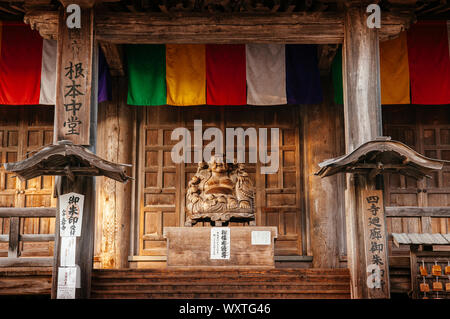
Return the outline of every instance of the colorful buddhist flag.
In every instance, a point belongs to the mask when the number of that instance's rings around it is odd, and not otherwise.
[[[410,104],[410,83],[408,59],[408,53],[406,32],[402,32],[399,37],[389,41],[380,42],[380,70],[381,92],[381,103],[385,105],[388,104]]]
[[[279,105],[287,103],[286,90],[286,76],[285,53],[285,45],[273,44],[246,44],[246,67],[247,89],[247,104],[252,105]]]
[[[207,95],[206,100],[208,105],[246,105],[246,64],[245,45],[221,44],[208,44],[206,47],[206,76],[207,88],[206,93]]]
[[[55,105],[56,89],[56,73],[57,51],[57,41],[55,40],[43,39],[42,54],[41,78],[40,87],[40,93],[39,104],[46,105]]]
[[[166,44],[166,71],[167,93],[167,104],[180,106],[197,105],[202,105],[206,104],[206,72],[205,49],[205,45],[199,44]]]
[[[1,31],[0,71],[0,104],[13,105],[39,104],[40,98],[43,41],[38,32],[31,30],[29,26],[22,23],[14,22],[2,22]]]
[[[98,51],[98,103],[111,100],[112,98],[111,94],[112,94],[110,73],[108,64],[101,48],[99,48]]]
[[[408,44],[408,50],[409,68],[411,83],[411,99],[413,104],[450,104],[450,68],[449,45],[449,38],[447,30],[447,21],[420,21],[410,27],[407,38]]]
[[[322,90],[320,78],[320,72],[318,66],[317,45],[286,45],[285,49],[286,61],[286,79],[287,101],[288,104],[320,104],[323,100]]]
[[[125,47],[128,67],[128,92],[127,103],[131,105],[166,105],[166,53],[164,45],[129,45]]]

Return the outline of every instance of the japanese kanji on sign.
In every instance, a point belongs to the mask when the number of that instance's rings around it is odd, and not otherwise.
[[[383,198],[382,190],[371,190],[363,192],[362,204],[364,213],[364,235],[366,246],[367,284],[370,298],[388,298],[388,290],[389,281],[387,265],[387,251],[385,222]]]

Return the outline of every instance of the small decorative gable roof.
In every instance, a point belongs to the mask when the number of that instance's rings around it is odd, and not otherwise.
[[[14,173],[22,180],[26,180],[34,178],[38,176],[52,175],[66,176],[72,181],[75,175],[82,176],[105,176],[120,182],[127,182],[131,177],[127,176],[125,172],[126,168],[132,165],[124,164],[118,164],[107,161],[99,157],[82,146],[74,145],[69,141],[60,141],[59,144],[47,146],[42,149],[27,159],[17,162],[3,164],[6,170]]]
[[[369,174],[370,178],[382,173],[393,172],[419,179],[425,177],[430,177],[431,172],[442,169],[444,163],[450,163],[449,161],[439,160],[426,157],[418,153],[406,145],[398,141],[391,140],[390,137],[383,137],[364,143],[352,152],[343,156],[325,161],[319,164],[320,170],[315,174],[323,177],[330,176],[339,173],[354,173]]]

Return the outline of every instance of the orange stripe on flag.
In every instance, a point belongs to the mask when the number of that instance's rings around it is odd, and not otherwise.
[[[206,73],[205,50],[205,45],[201,44],[166,44],[166,71],[167,93],[167,104],[184,106],[189,105],[202,105],[206,104]]]
[[[381,104],[410,104],[410,83],[408,59],[407,39],[406,32],[402,32],[396,39],[380,42],[380,70],[381,92]]]

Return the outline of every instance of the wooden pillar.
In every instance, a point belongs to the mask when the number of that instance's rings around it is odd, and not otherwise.
[[[341,133],[336,131],[336,119],[338,111],[332,101],[331,80],[329,76],[323,76],[321,81],[324,89],[324,102],[318,105],[302,107],[302,121],[304,146],[303,155],[305,162],[305,188],[307,199],[307,210],[309,211],[310,221],[311,252],[313,256],[312,267],[317,268],[337,268],[339,264],[338,231],[338,219],[340,210],[338,191],[338,175],[323,178],[313,175],[317,170],[317,163],[335,157],[339,155],[336,135]]]
[[[76,289],[76,299],[80,298],[85,299],[90,297],[92,269],[94,234],[95,203],[93,190],[94,184],[94,179],[90,177],[75,176],[74,180],[70,181],[66,176],[61,177],[57,177],[55,182],[58,196],[72,192],[85,195],[81,232],[81,236],[77,238],[76,243],[75,264],[80,267],[80,289]],[[55,243],[52,282],[51,298],[56,300],[57,294],[58,269],[60,265],[60,251],[61,247],[60,228],[60,222],[59,201],[57,207],[57,212],[55,220]]]
[[[131,186],[131,182],[124,184],[105,177],[99,177],[97,187],[97,225],[96,246],[101,268],[127,268],[130,242]],[[112,77],[112,101],[104,102],[99,104],[97,155],[112,162],[130,164],[132,163],[132,144],[134,113],[134,109],[126,104],[127,94],[127,82],[125,77]]]
[[[96,68],[94,44],[94,11],[93,6],[96,2],[92,0],[74,0],[69,2],[61,1],[62,5],[58,17],[58,33],[56,94],[54,132],[54,143],[64,140],[69,140],[76,144],[89,147],[91,151],[95,152],[96,140],[95,132],[97,107]],[[64,176],[57,178],[56,184],[58,196],[72,192],[79,193],[85,195],[81,235],[77,240],[75,262],[80,268],[80,288],[76,292],[76,298],[90,298],[91,276],[93,265],[93,261],[95,222],[95,182],[94,177],[85,177],[75,176],[73,181]],[[58,268],[60,264],[60,253],[59,210],[55,222],[55,243],[51,298],[57,298],[57,292]],[[81,28],[69,29],[66,23],[69,14],[66,10],[67,6],[72,3],[81,6]]]
[[[361,1],[349,1],[345,8],[344,23],[343,68],[344,96],[344,116],[346,153],[350,153],[360,145],[381,135],[381,102],[379,72],[379,48],[378,29],[368,27],[366,23],[367,16],[366,9],[369,2]],[[368,180],[366,176],[353,174],[347,174],[346,181],[345,199],[348,265],[352,280],[352,298],[369,298],[370,294],[367,284],[367,269],[364,233],[362,195],[363,191],[367,189],[375,189],[375,180]]]

